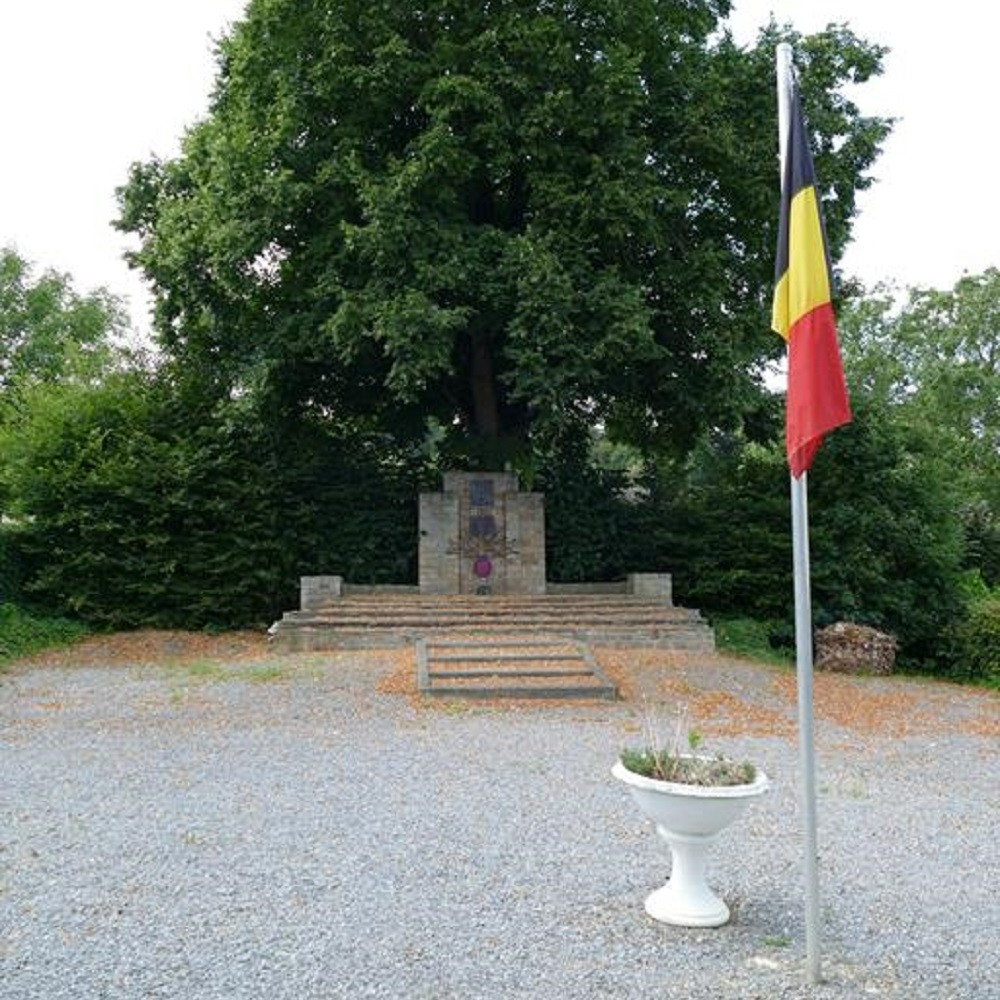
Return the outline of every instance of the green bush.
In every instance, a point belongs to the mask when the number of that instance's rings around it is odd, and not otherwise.
[[[638,522],[644,511],[644,503],[629,497],[627,476],[621,471],[595,468],[579,456],[566,456],[551,461],[533,487],[545,494],[546,542],[547,573],[550,580],[557,582],[604,582],[622,579],[629,572],[640,572],[657,566],[646,564],[652,555],[645,544],[646,537]]]
[[[408,464],[393,440],[368,430],[298,417],[276,419],[241,401],[187,409],[167,385],[139,375],[122,375],[99,386],[50,390],[20,425],[7,431],[4,475],[16,530],[9,533],[21,566],[22,591],[32,604],[106,628],[149,626],[198,628],[264,625],[298,603],[298,581],[301,574],[338,573],[355,583],[411,582],[416,576],[418,464]]]
[[[975,601],[970,605],[968,617],[957,629],[958,641],[958,665],[962,674],[977,682],[983,682],[992,687],[1000,688],[1000,593],[994,593],[988,597]]]
[[[809,480],[811,587],[814,625],[818,628],[843,619],[894,633],[900,640],[900,668],[946,674],[952,669],[948,632],[961,617],[966,600],[962,592],[963,535],[951,479],[924,438],[859,399],[854,402],[856,420],[823,443]],[[685,464],[663,469],[652,498],[658,510],[648,540],[662,567],[673,574],[677,601],[702,610],[712,617],[748,618],[776,623],[770,639],[791,634],[794,599],[789,479],[782,448],[718,434],[700,447]]]
[[[965,565],[973,570],[977,570],[985,583],[991,587],[1000,586],[1000,511],[995,510],[988,501],[980,499],[965,505],[960,512],[965,539]]]
[[[776,640],[781,631],[781,623],[768,622],[746,618],[720,618],[712,622],[718,649],[765,662],[785,665],[792,659],[793,651],[787,646],[778,647]]]
[[[63,618],[37,617],[10,603],[0,604],[0,663],[47,648],[69,644],[81,638],[88,633],[87,627],[82,623]]]
[[[22,569],[20,555],[16,542],[16,534],[11,525],[0,523],[0,603],[15,602],[19,601],[22,591]]]

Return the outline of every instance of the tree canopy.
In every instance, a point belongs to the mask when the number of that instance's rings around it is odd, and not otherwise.
[[[992,585],[1000,584],[1000,332],[1000,271],[991,268],[980,274],[962,276],[951,290],[912,288],[903,302],[887,288],[854,300],[842,311],[840,328],[846,368],[853,388],[892,414],[894,421],[914,429],[931,442],[959,498],[957,502],[966,533],[966,563]]]
[[[911,289],[901,305],[888,291],[871,295],[852,303],[842,314],[842,337],[849,366],[859,384],[889,404],[906,409],[910,421],[919,421],[938,434],[956,474],[1000,510],[1000,275],[1000,271],[992,267],[981,274],[962,276],[951,290]]]
[[[49,270],[36,277],[32,265],[10,247],[0,250],[0,421],[11,418],[23,407],[25,396],[34,387],[68,380],[94,378],[111,362],[110,342],[116,336],[124,333],[126,324],[121,304],[103,289],[80,295],[73,287],[69,277]]]
[[[848,241],[855,201],[890,123],[863,117],[839,88],[878,73],[883,52],[840,27],[806,39],[770,26],[754,48],[740,49],[722,29],[726,0],[492,0],[488,2],[368,0],[251,0],[245,18],[219,46],[219,73],[208,116],[188,132],[179,158],[136,164],[120,195],[120,227],[140,237],[133,259],[154,287],[157,332],[168,355],[209,394],[265,393],[275,410],[357,417],[416,439],[436,425],[444,447],[458,453],[474,438],[494,457],[541,445],[601,420],[621,441],[686,447],[707,424],[737,422],[753,389],[757,362],[779,348],[766,323],[778,202],[772,48],[780,36],[796,43],[835,257]]]

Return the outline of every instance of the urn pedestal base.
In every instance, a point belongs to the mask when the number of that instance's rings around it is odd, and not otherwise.
[[[720,832],[742,813],[753,798],[765,792],[769,786],[768,777],[760,772],[751,784],[731,786],[699,786],[661,781],[630,772],[619,760],[612,770],[613,775],[627,785],[634,800],[645,815],[655,824],[657,832],[669,845],[672,858],[671,876],[667,884],[647,896],[645,908],[648,915],[661,922],[685,927],[716,927],[727,923],[731,915],[728,906],[709,886],[707,880],[708,851]]]
[[[644,903],[647,914],[658,921],[679,926],[698,927],[716,927],[727,923],[730,917],[729,907],[709,886],[707,880],[708,850],[715,837],[685,837],[673,833],[658,825],[656,830],[670,846],[672,861],[671,873],[668,883],[650,894]]]

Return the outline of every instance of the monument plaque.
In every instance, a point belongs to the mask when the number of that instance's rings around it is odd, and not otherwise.
[[[493,481],[488,479],[474,478],[469,480],[469,502],[472,507],[492,507],[494,502]]]
[[[519,492],[516,476],[510,473],[472,473],[450,472],[444,475],[444,490],[438,494],[425,493],[420,495],[420,537],[419,568],[421,592],[429,594],[545,594],[545,551],[544,506],[541,494]]]

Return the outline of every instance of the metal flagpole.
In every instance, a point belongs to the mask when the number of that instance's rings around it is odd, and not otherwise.
[[[807,484],[807,473],[803,472],[798,478],[791,477],[796,649],[801,795],[804,831],[806,963],[808,982],[814,985],[820,981],[820,921],[815,761],[813,727],[813,663]]]
[[[813,662],[807,483],[807,475],[804,471],[798,478],[791,476],[791,491],[797,679],[802,810],[804,826],[804,850],[806,965],[808,982],[815,986],[820,980],[820,919],[815,765],[813,726]],[[784,183],[789,134],[789,114],[792,79],[792,49],[788,43],[777,45],[776,59],[781,176]]]

